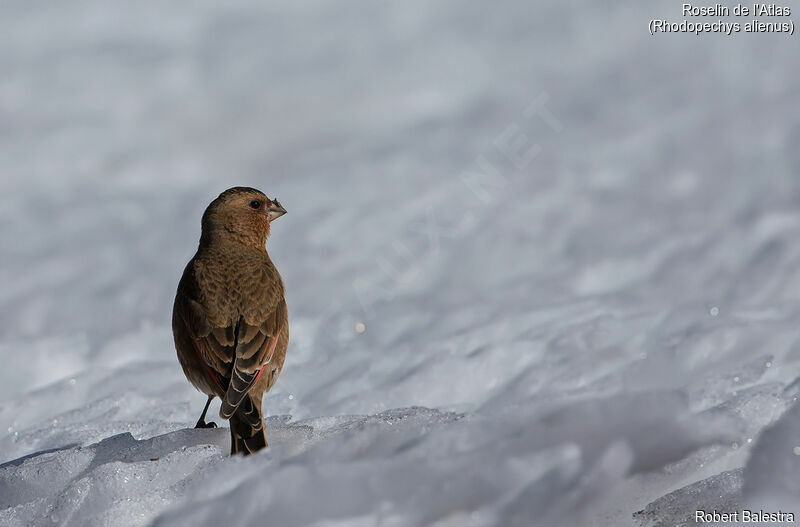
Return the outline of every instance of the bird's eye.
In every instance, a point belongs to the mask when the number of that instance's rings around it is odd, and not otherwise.
[[[261,206],[261,202],[258,200],[254,200],[249,203],[249,206],[254,209],[259,209]]]

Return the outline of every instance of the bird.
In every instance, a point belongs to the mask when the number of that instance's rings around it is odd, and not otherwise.
[[[178,285],[173,307],[172,326],[175,346],[184,374],[194,387],[209,396],[195,428],[217,427],[215,423],[205,423],[205,416],[214,397],[221,398],[219,417],[230,422],[231,454],[249,455],[267,446],[262,408],[263,396],[275,383],[283,367],[289,339],[289,322],[283,280],[265,248],[272,222],[287,213],[279,201],[252,187],[233,187],[223,192],[209,204],[202,216],[200,241],[196,252],[186,266]]]

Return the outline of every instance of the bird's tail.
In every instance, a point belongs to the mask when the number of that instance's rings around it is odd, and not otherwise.
[[[240,418],[237,412],[230,418],[231,444],[231,455],[239,453],[246,455],[251,454],[267,446],[263,425],[256,428],[252,426]]]

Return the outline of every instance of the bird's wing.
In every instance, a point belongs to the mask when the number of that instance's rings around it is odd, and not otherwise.
[[[224,379],[226,370],[225,359],[225,350],[221,349],[213,334],[215,330],[208,318],[206,313],[199,301],[199,288],[194,271],[194,259],[187,266],[180,281],[176,295],[173,316],[173,324],[174,330],[189,337],[184,342],[191,343],[191,349],[184,349],[183,353],[187,356],[195,356],[197,361],[207,373],[220,396],[224,393],[227,384]],[[227,356],[232,356],[232,347]],[[226,361],[230,364],[231,358]]]
[[[285,300],[281,297],[273,309],[259,325],[248,323],[245,318],[241,317],[234,333],[234,342],[235,356],[232,370],[230,374],[230,380],[221,405],[220,414],[223,418],[230,418],[242,403],[250,389],[270,363],[276,348],[280,330],[286,322],[287,314]],[[260,425],[260,416],[255,412],[247,412],[244,406],[239,413],[242,418],[248,421],[253,420],[253,426]]]

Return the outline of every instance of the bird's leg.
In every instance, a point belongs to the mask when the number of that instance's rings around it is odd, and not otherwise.
[[[216,428],[217,426],[215,422],[211,422],[207,423],[205,421],[205,417],[210,404],[214,397],[214,395],[209,395],[207,402],[202,413],[195,426],[195,428]]]

